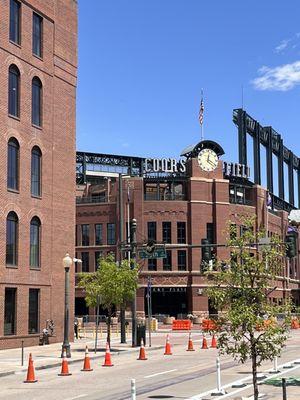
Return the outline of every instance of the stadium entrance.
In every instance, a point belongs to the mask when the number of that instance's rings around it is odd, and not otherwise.
[[[152,287],[151,299],[152,301],[152,315],[162,314],[166,314],[177,318],[178,314],[187,314],[187,303],[188,305],[187,296],[187,287]],[[147,298],[145,295],[145,306],[146,314],[148,314],[147,303]]]

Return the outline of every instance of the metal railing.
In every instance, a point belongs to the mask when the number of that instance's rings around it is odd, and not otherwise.
[[[83,197],[77,196],[76,199],[76,204],[92,204],[99,203],[111,203],[116,201],[116,197],[114,196],[91,196]]]

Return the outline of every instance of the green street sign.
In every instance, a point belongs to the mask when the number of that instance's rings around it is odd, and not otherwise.
[[[142,259],[151,259],[166,258],[166,250],[163,248],[162,248],[154,250],[152,253],[148,253],[147,251],[143,250],[139,251],[139,257]]]

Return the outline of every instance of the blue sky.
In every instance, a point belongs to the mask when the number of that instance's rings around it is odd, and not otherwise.
[[[270,125],[283,136],[285,144],[300,157],[300,25],[299,21],[300,9],[299,0],[281,2],[269,0],[229,0],[223,1],[175,0],[79,0],[79,73],[77,97],[77,150],[143,156],[147,157],[178,156],[183,148],[200,140],[200,130],[198,115],[202,87],[204,91],[204,130],[205,138],[217,141],[224,147],[226,161],[237,161],[237,131],[232,122],[232,110],[242,106],[242,85],[244,89],[244,108],[263,125]]]

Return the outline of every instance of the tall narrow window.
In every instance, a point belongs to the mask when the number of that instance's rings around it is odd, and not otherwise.
[[[8,143],[7,165],[7,187],[8,189],[19,190],[19,144],[17,140],[13,138],[11,138]]]
[[[107,244],[110,245],[115,245],[116,241],[116,240],[115,223],[108,223],[107,226]]]
[[[83,252],[81,253],[82,267],[82,272],[89,272],[89,252]]]
[[[95,224],[95,245],[101,245],[103,244],[102,229],[102,224]]]
[[[163,242],[166,243],[171,243],[171,222],[162,222],[162,230]]]
[[[33,217],[30,223],[30,267],[39,268],[40,266],[40,233],[41,225],[40,221],[38,217]]]
[[[34,334],[39,333],[39,311],[40,307],[39,306],[40,290],[38,289],[29,289],[29,298],[28,319],[28,333],[30,334]]]
[[[43,32],[43,18],[39,15],[35,13],[33,13],[33,21],[32,34],[32,38],[33,54],[41,58],[42,58]]]
[[[171,271],[172,269],[172,251],[170,250],[166,250],[166,256],[167,257],[163,258],[163,270],[167,271]]]
[[[151,271],[156,271],[157,269],[157,259],[148,259],[148,270]]]
[[[10,212],[7,217],[6,228],[6,264],[16,266],[17,264],[18,259],[17,255],[18,249],[18,217],[15,212]]]
[[[100,262],[101,257],[103,256],[103,252],[101,251],[96,251],[95,254],[95,271],[99,268]]]
[[[87,224],[83,224],[82,226],[81,224],[82,241],[82,246],[89,246],[89,225]]]
[[[36,146],[32,148],[31,157],[31,194],[34,196],[41,196],[41,153],[40,149]]]
[[[186,269],[186,250],[178,250],[177,255],[178,270],[181,271],[185,271]]]
[[[21,14],[21,4],[19,1],[15,0],[10,0],[10,22],[9,37],[10,41],[11,41],[19,45],[21,44]]]
[[[179,244],[183,244],[186,243],[186,222],[177,222],[177,241]]]
[[[35,77],[34,77],[32,81],[32,124],[40,127],[42,124],[42,84],[39,78]]]
[[[149,222],[147,223],[148,235],[148,240],[152,240],[156,241],[157,235],[156,226],[156,222]]]
[[[16,288],[5,288],[5,295],[4,316],[4,335],[15,335],[16,333]]]
[[[20,114],[20,74],[19,70],[15,65],[11,65],[9,68],[9,73],[8,94],[8,111],[9,115],[19,118]]]

